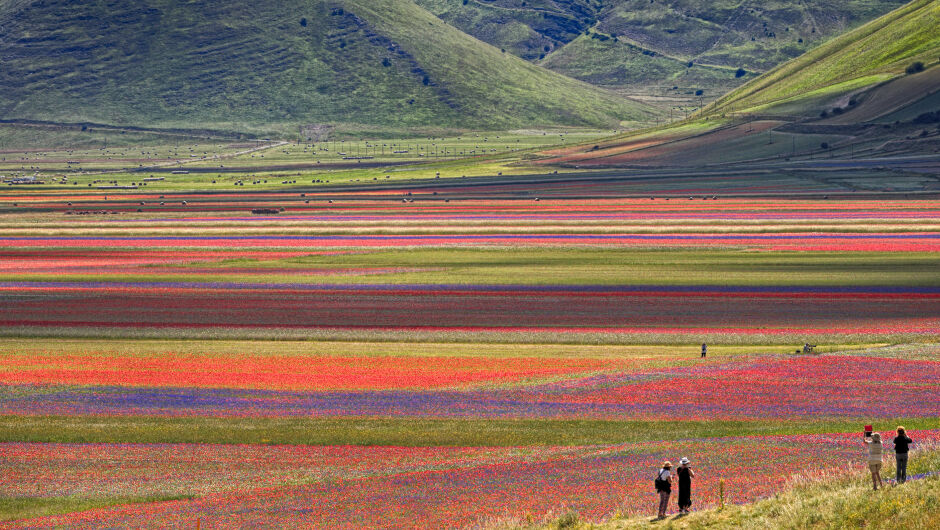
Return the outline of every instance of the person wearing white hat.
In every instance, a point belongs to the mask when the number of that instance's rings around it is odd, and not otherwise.
[[[678,479],[678,505],[680,514],[688,514],[691,506],[691,481],[695,475],[690,465],[690,460],[686,456],[680,459],[680,465],[675,472]]]

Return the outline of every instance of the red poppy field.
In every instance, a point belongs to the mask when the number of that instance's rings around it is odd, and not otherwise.
[[[903,422],[919,443],[940,441],[940,205],[938,201],[688,197],[695,183],[677,181],[672,199],[459,199],[459,188],[409,188],[417,203],[388,192],[329,197],[325,194],[193,194],[162,199],[145,193],[123,196],[6,194],[0,205],[17,204],[24,214],[0,214],[0,522],[3,527],[229,527],[472,527],[576,511],[590,521],[615,513],[653,513],[652,473],[663,460],[689,456],[699,473],[693,488],[694,508],[717,505],[719,480],[724,480],[731,503],[759,499],[834,462],[858,470],[865,464],[858,433],[867,423],[886,433]],[[285,211],[275,215],[248,215],[245,208],[262,203]],[[106,209],[115,213],[79,216],[74,211]]]

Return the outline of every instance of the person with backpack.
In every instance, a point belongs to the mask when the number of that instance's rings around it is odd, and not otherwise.
[[[897,435],[894,439],[895,452],[896,458],[896,479],[898,484],[906,483],[907,475],[907,468],[909,447],[913,440],[906,435],[906,429],[902,426],[897,426]]]
[[[665,518],[671,492],[671,487],[674,479],[671,470],[671,462],[665,461],[660,469],[654,482],[656,490],[660,497],[658,519],[663,519]]]
[[[690,465],[690,460],[686,457],[682,457],[679,463],[681,465],[676,469],[676,474],[678,478],[678,505],[680,514],[688,514],[691,506],[691,481],[695,474]]]

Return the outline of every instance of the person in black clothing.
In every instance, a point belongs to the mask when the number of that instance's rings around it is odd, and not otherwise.
[[[897,427],[897,435],[894,439],[895,450],[897,470],[896,471],[896,479],[898,484],[906,482],[907,476],[907,468],[909,447],[913,440],[907,436],[904,426]]]
[[[707,351],[707,347],[706,343],[703,343],[701,347],[701,358],[706,358]]]
[[[695,475],[689,464],[690,462],[687,457],[683,457],[680,461],[680,465],[676,471],[678,479],[678,505],[680,514],[688,514],[691,506],[691,480]]]

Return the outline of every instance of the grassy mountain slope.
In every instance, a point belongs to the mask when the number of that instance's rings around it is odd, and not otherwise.
[[[549,153],[543,164],[580,167],[689,166],[739,164],[793,164],[804,169],[822,157],[842,159],[845,168],[853,159],[923,157],[926,166],[940,148],[940,62],[940,3],[935,0],[917,0],[866,25],[837,38],[757,78],[705,108],[703,112],[682,123],[594,143]],[[935,187],[931,179],[910,181],[901,178],[881,179],[894,189],[919,189]],[[923,62],[923,71],[907,72],[915,61]]]
[[[565,74],[597,84],[624,87],[640,84],[670,87],[674,85],[712,87],[717,90],[736,86],[745,80],[734,75],[738,67],[757,73],[806,52],[827,39],[875,18],[903,4],[905,0],[822,0],[753,2],[748,0],[560,0],[415,0],[422,6],[458,28],[507,51]]]
[[[433,126],[506,128],[527,125],[608,125],[647,117],[645,106],[538,67],[477,40],[449,26],[409,0],[285,0],[281,2],[132,0],[0,0],[0,117],[170,127],[200,126],[233,129],[278,124],[341,122],[397,127]]]
[[[554,71],[600,85],[628,87],[636,91],[660,93],[657,88],[681,87],[708,90],[707,97],[713,97],[736,86],[747,79],[737,77],[735,68],[710,65],[694,64],[690,67],[686,61],[650,51],[646,48],[623,38],[615,40],[599,37],[597,32],[589,35],[582,35],[542,61],[541,65]]]
[[[860,89],[904,74],[906,67],[916,61],[922,61],[928,66],[936,63],[940,54],[940,2],[933,0],[916,0],[859,28],[834,39],[798,58],[784,64],[720,99],[711,107],[710,112],[717,113],[728,111],[765,111],[771,107],[798,107],[800,100],[816,99],[827,94],[838,94]]]
[[[596,24],[603,2],[596,0],[535,0],[526,2],[507,0],[416,0],[416,3],[458,28],[470,34],[527,60],[538,60],[560,47],[570,42]]]

